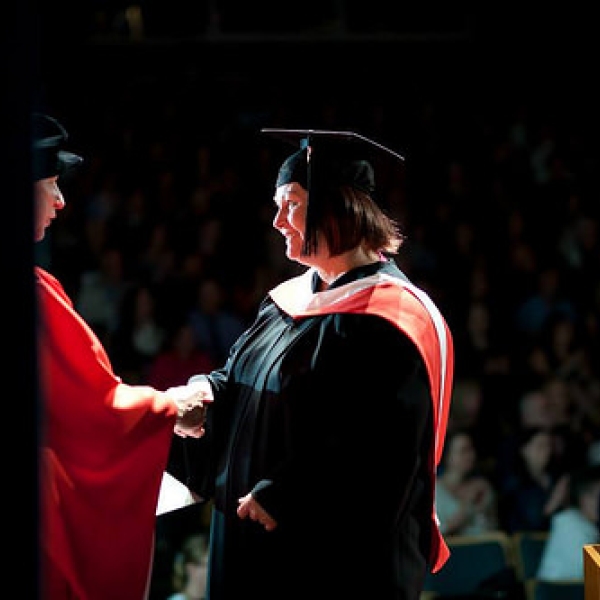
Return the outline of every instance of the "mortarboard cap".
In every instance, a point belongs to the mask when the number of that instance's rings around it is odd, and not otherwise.
[[[374,165],[379,163],[382,157],[390,157],[396,162],[404,162],[404,156],[362,135],[349,131],[263,128],[261,132],[278,138],[299,148],[284,161],[279,170],[275,187],[293,182],[298,183],[308,191],[308,202],[305,233],[305,246],[307,250],[316,248],[316,230],[322,204],[328,192],[346,185],[363,192],[373,197],[376,191]]]
[[[32,119],[32,141],[33,175],[34,181],[56,176],[63,176],[72,169],[81,164],[83,160],[80,156],[63,149],[68,138],[68,134],[64,127],[55,119],[40,113],[34,113]]]

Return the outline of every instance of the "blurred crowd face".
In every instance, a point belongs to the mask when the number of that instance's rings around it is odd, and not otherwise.
[[[196,598],[200,599],[204,598],[205,591],[207,586],[207,581],[208,571],[206,559],[203,559],[199,562],[190,562],[185,565],[188,584],[187,582],[186,591],[189,598]]]
[[[445,463],[447,470],[465,475],[471,473],[475,467],[476,459],[476,452],[471,438],[468,435],[460,433],[453,436],[449,441]]]
[[[548,397],[541,389],[527,393],[521,400],[520,413],[521,425],[524,427],[533,427],[552,428],[554,425],[553,415],[550,409],[550,405]]]
[[[553,454],[554,442],[552,435],[547,431],[538,431],[522,446],[521,453],[525,462],[533,473],[540,473],[545,471],[549,464]]]

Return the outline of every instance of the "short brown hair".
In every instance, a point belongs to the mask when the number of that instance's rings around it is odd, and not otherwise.
[[[325,237],[331,256],[337,256],[360,245],[364,245],[369,250],[390,254],[396,254],[404,241],[404,237],[395,221],[385,213],[368,193],[356,189],[347,185],[328,191],[328,201],[320,203],[320,213],[317,217],[317,229]],[[305,243],[304,254],[311,254]]]

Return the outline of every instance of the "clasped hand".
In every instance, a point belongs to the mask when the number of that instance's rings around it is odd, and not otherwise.
[[[177,420],[174,428],[174,432],[181,437],[193,437],[198,438],[202,436],[205,431],[203,427],[206,419],[207,404],[213,401],[212,394],[209,388],[195,384],[187,384],[189,385],[175,386],[167,389],[165,392],[175,403],[178,409]]]

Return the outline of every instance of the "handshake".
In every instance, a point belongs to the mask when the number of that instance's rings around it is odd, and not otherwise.
[[[198,381],[186,385],[176,386],[166,389],[165,394],[176,404],[178,411],[174,432],[181,437],[191,437],[200,438],[204,433],[204,425],[206,418],[207,404],[213,401],[212,390],[208,381]]]

